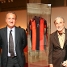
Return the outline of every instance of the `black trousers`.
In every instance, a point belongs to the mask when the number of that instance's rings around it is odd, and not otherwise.
[[[20,67],[20,66],[18,62],[17,57],[13,57],[12,59],[12,57],[8,57],[7,67]]]

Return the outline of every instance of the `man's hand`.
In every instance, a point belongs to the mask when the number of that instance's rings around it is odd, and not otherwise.
[[[49,64],[49,67],[53,67],[53,64]]]
[[[65,61],[63,61],[62,66],[63,66],[67,67],[67,60]]]

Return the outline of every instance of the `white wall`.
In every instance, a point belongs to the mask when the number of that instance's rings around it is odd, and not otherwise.
[[[55,31],[56,30],[53,22],[54,22],[54,19],[58,16],[60,16],[64,18],[65,20],[65,26],[67,29],[67,7],[54,7],[56,8],[52,8],[51,19],[51,33]]]

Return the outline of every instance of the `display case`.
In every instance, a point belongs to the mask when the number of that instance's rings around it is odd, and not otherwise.
[[[44,67],[48,66],[48,59],[49,45],[49,41],[50,29],[50,25],[51,21],[50,23],[51,19],[51,4],[47,4],[37,3],[27,3],[27,22],[28,36],[28,67]]]

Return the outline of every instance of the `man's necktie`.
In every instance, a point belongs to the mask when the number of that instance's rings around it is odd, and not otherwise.
[[[12,32],[11,34],[12,30],[10,30],[9,39],[9,52],[11,55],[11,57],[14,57],[14,46],[12,34]]]

